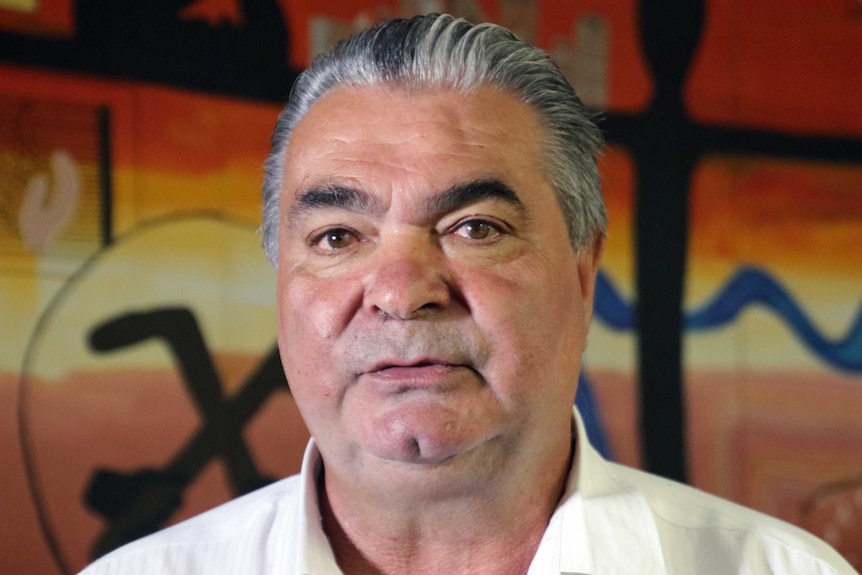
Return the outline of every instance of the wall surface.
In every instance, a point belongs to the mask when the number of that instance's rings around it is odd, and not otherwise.
[[[304,0],[202,0],[161,12],[138,2],[0,0],[0,459],[0,572],[66,575],[108,549],[297,470],[307,437],[275,351],[274,276],[258,246],[259,184],[270,131],[296,72],[333,41],[382,18],[435,10],[503,24],[549,51],[591,107],[601,112],[609,146],[600,163],[611,222],[579,402],[591,416],[591,433],[612,458],[677,478],[793,522],[822,536],[862,569],[862,260],[862,5],[856,0],[792,1],[552,0],[344,0],[325,4]]]

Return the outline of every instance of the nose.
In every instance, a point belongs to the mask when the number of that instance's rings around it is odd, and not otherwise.
[[[430,311],[444,309],[450,302],[450,281],[443,252],[431,239],[419,237],[398,236],[382,242],[371,259],[365,282],[364,307],[372,312],[403,320],[417,319]]]

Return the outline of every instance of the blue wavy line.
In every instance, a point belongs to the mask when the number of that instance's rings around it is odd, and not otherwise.
[[[739,269],[715,296],[704,305],[685,314],[685,329],[695,331],[704,331],[723,326],[736,319],[749,305],[760,305],[768,309],[784,322],[796,337],[819,358],[834,368],[850,371],[862,371],[862,305],[858,310],[855,318],[844,337],[831,340],[823,335],[781,284],[763,270],[749,267]],[[624,331],[634,330],[636,326],[636,306],[625,301],[608,277],[600,271],[597,280],[595,307],[596,316],[613,329]]]
[[[612,329],[620,331],[631,331],[636,329],[636,317],[635,306],[624,299],[608,276],[600,269],[597,275],[594,302],[594,314]]]
[[[685,323],[687,329],[699,331],[727,324],[735,319],[747,306],[758,304],[769,309],[816,355],[834,367],[852,371],[862,371],[862,305],[857,312],[856,316],[845,336],[832,341],[823,336],[793,298],[777,281],[764,271],[755,268],[745,267],[737,271],[714,298],[703,306],[686,314]]]

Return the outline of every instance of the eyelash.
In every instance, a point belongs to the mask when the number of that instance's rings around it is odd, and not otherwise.
[[[506,227],[500,223],[486,218],[471,217],[458,222],[448,230],[447,234],[454,234],[469,240],[477,242],[492,242],[509,233]],[[336,247],[329,244],[325,247],[321,247],[323,242],[327,242],[334,236],[352,236],[353,241],[358,241],[359,237],[356,231],[347,227],[331,227],[311,236],[308,242],[310,247],[324,254],[336,253],[350,246],[348,245]],[[483,227],[488,230],[488,236],[477,238],[472,238],[466,235],[457,234],[458,230],[464,230],[470,224]]]
[[[334,253],[342,250],[348,246],[334,247],[330,245],[325,248],[321,249],[321,244],[330,237],[336,235],[349,236],[353,236],[354,239],[358,239],[356,232],[346,227],[332,227],[312,236],[309,241],[309,246],[317,249],[326,253]]]
[[[472,224],[482,226],[489,230],[489,236],[478,238],[471,238],[465,235],[466,239],[471,239],[475,241],[493,241],[497,239],[501,236],[509,233],[505,226],[495,221],[490,220],[486,218],[471,217],[459,222],[451,228],[451,234],[463,229]]]

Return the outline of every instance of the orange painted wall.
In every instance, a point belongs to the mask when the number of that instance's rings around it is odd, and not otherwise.
[[[108,353],[96,352],[90,343],[92,329],[125,314],[180,307],[193,311],[226,399],[240,395],[274,343],[273,276],[256,244],[261,166],[279,105],[134,80],[103,77],[5,62],[0,54],[0,454],[0,572],[49,574],[81,568],[107,522],[82,501],[96,468],[130,474],[167,467],[206,423],[164,340],[152,339]],[[813,350],[775,312],[752,304],[731,322],[686,332],[685,349],[688,459],[693,484],[800,524],[827,538],[860,567],[862,537],[839,519],[850,512],[860,526],[862,427],[862,373],[836,366]],[[856,162],[725,154],[703,156],[691,182],[690,239],[685,308],[690,315],[714,298],[741,269],[759,269],[777,281],[826,342],[837,342],[850,330],[862,304],[858,245],[862,244],[862,165]],[[684,103],[692,119],[707,126],[768,130],[800,137],[862,137],[862,15],[856,0],[748,3],[707,1],[702,40],[685,86]],[[655,87],[640,47],[636,1],[480,0],[440,5],[508,24],[545,47],[608,114],[637,116],[649,106]],[[640,466],[636,333],[614,330],[599,317],[593,326],[586,365],[615,458]],[[635,302],[634,225],[638,172],[630,151],[613,145],[600,160],[611,222],[604,271],[626,301]],[[308,0],[281,0],[290,31],[290,62],[299,69],[309,62],[313,48],[380,17],[410,14],[419,3],[349,0],[322,5]],[[276,389],[242,431],[259,472],[276,477],[295,472],[307,436],[288,393]],[[50,158],[57,149],[68,150],[81,181],[79,209],[66,221],[37,218],[36,230],[53,237],[40,252],[26,247],[18,217],[34,177],[45,174],[51,186],[59,183]],[[0,31],[42,38],[74,39],[74,0],[38,3],[34,13],[0,8]],[[172,522],[231,497],[229,466],[218,455],[208,460],[186,491]],[[182,13],[185,20],[239,26],[244,17],[237,0],[198,0]],[[107,143],[110,160],[113,245],[100,246],[98,145]],[[92,123],[105,111],[111,121],[105,143]]]

